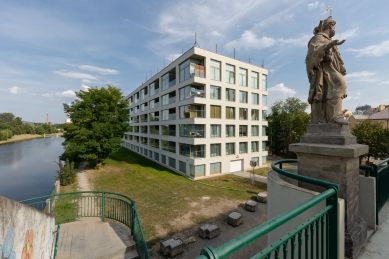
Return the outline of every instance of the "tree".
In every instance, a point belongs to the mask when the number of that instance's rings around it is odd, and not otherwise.
[[[276,101],[271,108],[271,113],[268,117],[269,124],[268,122],[269,143],[269,147],[272,152],[276,154],[282,154],[291,155],[289,152],[289,144],[299,142],[300,136],[306,132],[306,128],[308,124],[310,119],[310,115],[305,112],[305,111],[308,106],[308,104],[299,100],[299,99],[294,97],[290,97],[283,101]]]
[[[69,159],[66,159],[65,166],[60,160],[57,162],[56,162],[59,167],[59,170],[56,170],[57,176],[56,175],[56,180],[59,180],[61,185],[65,186],[74,182],[75,182],[77,175],[77,171],[74,167],[74,162],[69,162]]]
[[[129,114],[128,103],[124,100],[120,90],[108,84],[107,88],[101,88],[93,87],[85,91],[76,92],[77,99],[69,105],[64,103],[64,109],[65,113],[69,114],[73,123],[65,125],[65,132],[63,136],[65,140],[63,143],[65,150],[61,156],[61,160],[69,159],[73,161],[78,160],[96,160],[97,164],[114,152],[120,147],[121,138],[125,132],[129,130]]]
[[[355,125],[351,132],[354,136],[355,135],[359,144],[364,144],[369,146],[369,151],[367,155],[367,162],[369,162],[370,157],[373,157],[383,159],[387,158],[389,155],[389,130],[382,128],[382,124],[369,120],[363,122]]]
[[[10,113],[0,113],[0,123],[11,123],[14,119],[15,118],[14,114]]]

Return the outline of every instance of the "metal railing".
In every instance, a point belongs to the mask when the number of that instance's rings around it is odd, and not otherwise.
[[[376,224],[379,225],[379,212],[383,207],[389,199],[389,190],[388,186],[389,178],[389,158],[385,159],[378,162],[369,166],[364,165],[360,165],[359,168],[365,171],[365,177],[371,176],[376,178],[376,182],[375,186],[376,188]],[[384,167],[385,162],[388,164]]]
[[[125,195],[113,192],[97,191],[84,191],[80,192],[73,192],[49,195],[20,201],[22,203],[32,207],[43,211],[47,211],[54,214],[57,223],[64,223],[69,222],[81,217],[100,217],[103,222],[107,218],[117,221],[125,225],[131,229],[131,233],[136,243],[136,248],[140,258],[145,259],[149,259],[150,258],[140,222],[136,206],[134,201]]]
[[[294,159],[274,161],[271,166],[273,170],[278,173],[294,179],[327,188],[327,190],[292,209],[276,217],[232,240],[216,248],[209,246],[203,249],[200,256],[196,259],[221,259],[226,258],[245,246],[263,236],[323,201],[326,201],[326,207],[314,216],[298,226],[290,232],[252,257],[252,259],[269,258],[297,258],[325,258],[329,259],[338,258],[338,197],[339,185],[295,174],[282,170],[282,164],[287,163],[298,162]],[[275,167],[279,164],[279,168]]]

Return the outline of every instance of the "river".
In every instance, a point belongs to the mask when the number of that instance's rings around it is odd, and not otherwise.
[[[0,145],[0,195],[16,200],[22,200],[39,196],[50,195],[54,187],[56,172],[58,166],[55,162],[63,152],[63,146],[60,144],[65,140],[61,137],[53,137],[51,138],[44,138],[29,140],[7,144]]]

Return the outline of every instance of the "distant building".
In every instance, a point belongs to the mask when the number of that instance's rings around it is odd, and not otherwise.
[[[371,106],[367,104],[364,104],[366,105],[356,107],[354,115],[355,114],[363,114],[367,111],[370,110]]]
[[[371,120],[382,124],[382,128],[389,129],[389,107],[377,112],[376,112],[369,114],[362,114],[364,115],[358,114],[354,114],[348,118],[348,122],[350,123],[350,129],[351,129],[357,124],[367,120]],[[379,108],[375,109],[379,111]]]

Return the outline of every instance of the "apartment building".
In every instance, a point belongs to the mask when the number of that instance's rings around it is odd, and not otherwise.
[[[124,134],[122,145],[177,172],[194,178],[239,171],[250,168],[250,161],[255,160],[258,165],[266,163],[267,149],[267,123],[266,119],[267,103],[267,70],[263,68],[196,47],[193,47],[124,98],[129,101],[130,115],[130,131]]]

